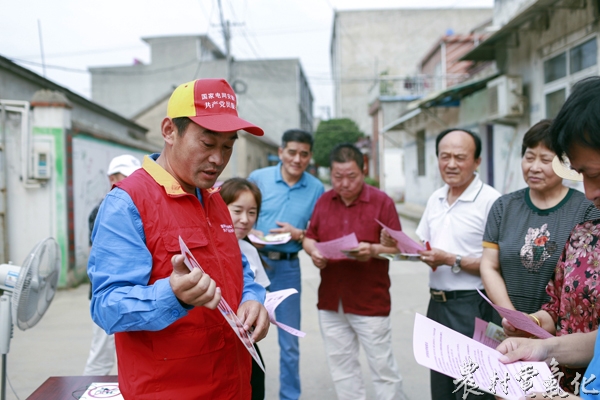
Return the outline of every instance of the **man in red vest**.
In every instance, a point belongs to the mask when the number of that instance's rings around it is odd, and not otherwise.
[[[109,334],[115,333],[120,389],[125,399],[250,399],[250,384],[251,356],[217,308],[219,301],[226,300],[256,342],[265,337],[269,326],[267,313],[263,306],[265,290],[254,282],[247,260],[240,253],[228,209],[213,186],[228,162],[240,128],[256,136],[264,135],[261,129],[238,117],[236,95],[224,79],[204,79],[183,84],[174,91],[169,101],[166,119],[162,120],[161,129],[165,144],[162,153],[146,156],[141,168],[116,185],[106,197],[99,210],[92,236],[93,244],[88,265],[93,294],[91,305],[92,319]],[[188,270],[180,253],[179,236],[183,239],[205,273],[198,269]]]

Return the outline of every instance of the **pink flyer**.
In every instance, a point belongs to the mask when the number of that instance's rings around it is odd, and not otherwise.
[[[340,238],[325,242],[319,242],[315,243],[316,248],[317,248],[323,257],[329,260],[336,260],[345,259],[349,258],[341,251],[345,250],[349,250],[357,248],[359,244],[356,236],[353,232],[352,234],[347,235]]]
[[[529,333],[541,339],[549,338],[553,336],[530,319],[528,316],[521,312],[507,309],[503,307],[493,304],[490,299],[485,296],[482,292],[478,290],[479,294],[504,318],[505,318],[516,328]]]
[[[248,332],[244,328],[243,324],[223,297],[222,297],[218,305],[218,309],[251,355],[264,372],[265,370],[264,366],[254,346],[251,338]],[[194,268],[197,268],[204,272],[200,265],[195,258],[181,237],[179,235],[179,241],[181,253],[184,255],[184,262],[190,271]]]
[[[380,224],[397,242],[397,247],[402,253],[415,254],[419,251],[426,250],[426,248],[422,245],[412,239],[402,231],[393,230],[382,223],[378,220],[375,221]]]
[[[272,292],[268,292],[265,299],[264,306],[267,310],[269,317],[270,322],[274,324],[282,329],[287,332],[295,336],[303,337],[307,334],[294,328],[276,321],[275,310],[280,303],[284,300],[291,295],[298,293],[297,289],[291,288],[290,289],[286,289]]]

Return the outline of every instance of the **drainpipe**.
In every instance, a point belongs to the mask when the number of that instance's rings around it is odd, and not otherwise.
[[[7,223],[6,219],[7,215],[7,189],[8,167],[6,152],[6,113],[5,106],[0,102],[0,120],[1,124],[0,128],[1,132],[0,145],[0,156],[1,158],[0,163],[3,173],[0,180],[0,235],[2,236],[0,239],[0,261],[6,264],[9,260],[9,253],[8,238]]]

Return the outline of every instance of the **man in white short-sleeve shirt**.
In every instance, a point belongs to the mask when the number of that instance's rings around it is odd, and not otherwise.
[[[492,205],[501,194],[493,188],[482,182],[475,171],[480,164],[481,140],[476,134],[462,129],[452,129],[441,132],[436,139],[436,153],[442,178],[446,184],[431,195],[416,232],[421,239],[429,243],[431,250],[421,252],[421,259],[431,267],[429,284],[431,296],[426,316],[444,325],[469,337],[473,336],[475,316],[487,321],[492,321],[494,310],[475,290],[484,288],[479,273],[479,268],[482,252],[482,240],[488,213]],[[457,390],[452,378],[431,370],[431,398],[438,400],[453,400],[463,399],[463,390]],[[470,394],[468,399],[495,399],[492,395],[485,394],[478,396]]]

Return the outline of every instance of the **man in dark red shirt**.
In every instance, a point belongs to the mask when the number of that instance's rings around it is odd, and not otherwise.
[[[394,253],[398,250],[379,244],[380,226],[376,220],[395,230],[400,229],[400,223],[393,200],[383,192],[364,183],[363,156],[359,149],[349,143],[335,147],[330,156],[332,190],[323,194],[316,204],[303,246],[321,272],[321,282],[318,294],[319,320],[331,373],[338,399],[365,399],[366,395],[359,360],[359,341],[363,345],[373,376],[373,381],[377,399],[406,399],[402,389],[402,379],[392,351],[390,310],[391,306],[390,294],[389,261],[377,255],[383,253]],[[316,247],[316,243],[329,241],[353,233],[360,243],[351,259],[329,260],[323,257]]]

